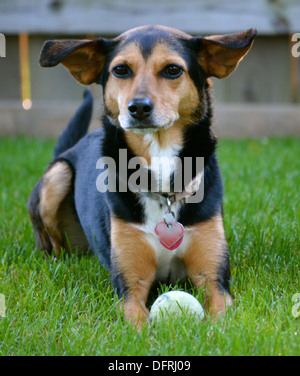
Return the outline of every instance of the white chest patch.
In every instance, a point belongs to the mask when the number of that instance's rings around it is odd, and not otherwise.
[[[164,192],[170,192],[170,177],[174,172],[175,168],[181,167],[181,162],[178,156],[182,148],[181,145],[174,144],[167,148],[162,150],[156,139],[150,134],[144,135],[144,140],[146,143],[150,143],[149,151],[149,155],[151,159],[151,165],[150,167],[156,182],[155,186],[152,188],[157,188],[157,191]]]
[[[137,227],[147,234],[147,238],[155,252],[158,268],[156,277],[160,281],[166,281],[167,279],[174,284],[178,280],[184,280],[186,277],[186,272],[183,264],[181,260],[182,256],[186,250],[189,242],[189,231],[185,229],[182,242],[180,246],[172,251],[165,248],[160,242],[158,237],[155,233],[155,227],[159,222],[163,221],[163,216],[167,210],[167,206],[161,204],[160,200],[156,197],[150,197],[147,195],[140,195],[140,201],[144,208],[145,223]],[[170,176],[176,167],[176,158],[175,163],[169,163],[169,160],[177,156],[182,146],[174,145],[168,149],[162,150],[154,140],[151,135],[145,135],[149,142],[151,137],[152,139],[151,145],[149,151],[153,163],[151,163],[151,170],[154,174],[160,183],[160,191],[166,192],[170,191]],[[176,221],[178,218],[179,211],[182,205],[182,202],[172,204],[172,211],[174,212]]]

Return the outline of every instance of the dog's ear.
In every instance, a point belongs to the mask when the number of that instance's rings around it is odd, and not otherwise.
[[[239,33],[224,35],[218,35],[206,37],[201,37],[193,38],[194,42],[196,41],[198,58],[199,63],[208,76],[214,76],[218,78],[224,78],[231,74],[237,65],[248,52],[252,44],[257,32],[256,29],[250,29],[246,31]]]
[[[97,81],[104,66],[106,50],[110,41],[100,38],[93,40],[55,40],[46,42],[43,47],[40,58],[40,65],[43,67],[54,67],[60,63],[64,65],[76,79],[82,84],[87,85]]]

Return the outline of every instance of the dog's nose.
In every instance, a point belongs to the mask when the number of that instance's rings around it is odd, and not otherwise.
[[[129,102],[128,106],[128,110],[131,116],[136,119],[141,120],[142,120],[150,116],[153,111],[154,105],[153,101],[146,97],[141,97],[143,98],[134,98]]]

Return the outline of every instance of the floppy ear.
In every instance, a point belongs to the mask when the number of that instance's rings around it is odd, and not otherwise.
[[[40,65],[43,67],[53,67],[61,63],[66,67],[75,78],[77,80],[82,84],[87,85],[97,81],[105,62],[106,43],[111,42],[104,39],[100,38],[93,40],[55,40],[46,42],[43,47],[40,58]]]
[[[209,76],[214,76],[218,78],[224,78],[231,74],[237,65],[248,52],[252,44],[257,32],[256,29],[250,29],[244,32],[220,36],[218,35],[214,36],[193,38],[197,43],[198,57],[198,61],[200,65],[207,74]]]

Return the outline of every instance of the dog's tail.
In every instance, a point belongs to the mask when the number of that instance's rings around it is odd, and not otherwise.
[[[91,121],[93,109],[93,97],[91,92],[89,88],[86,88],[84,92],[84,100],[83,102],[67,126],[63,131],[60,136],[55,146],[53,154],[54,154],[54,158],[58,157],[62,153],[68,149],[74,146],[87,132]]]

